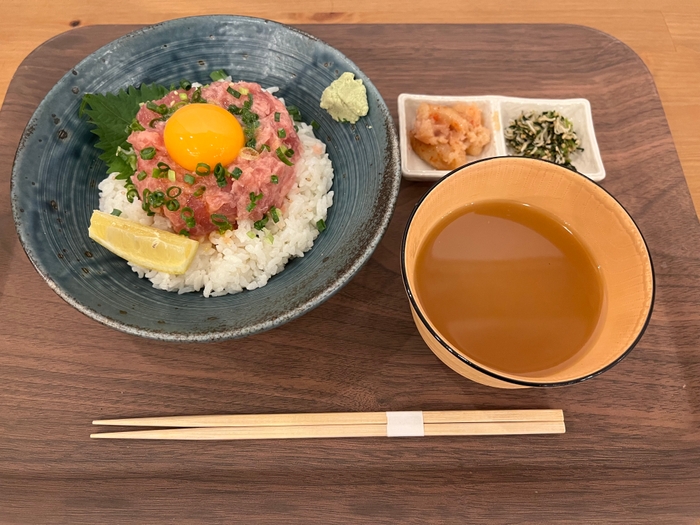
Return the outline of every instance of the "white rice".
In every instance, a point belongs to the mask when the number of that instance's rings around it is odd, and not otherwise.
[[[150,280],[155,288],[182,293],[201,291],[205,297],[237,293],[245,289],[252,290],[265,285],[271,277],[281,271],[292,257],[302,257],[312,246],[319,233],[316,225],[319,220],[325,220],[333,199],[332,183],[333,171],[324,143],[315,138],[312,127],[299,122],[299,136],[304,147],[302,157],[296,164],[296,182],[287,197],[286,205],[282,207],[282,215],[278,224],[270,220],[262,231],[254,230],[252,220],[240,220],[235,231],[228,230],[222,235],[217,232],[210,234],[208,240],[201,243],[195,258],[186,273],[178,276],[143,268],[129,263],[135,273]],[[121,210],[121,217],[172,232],[169,221],[160,215],[150,217],[141,209],[141,201],[136,198],[132,204],[128,202],[123,181],[115,180],[116,174],[112,174],[99,184],[100,193],[99,210],[110,214],[114,208]],[[254,232],[254,238],[249,237],[248,232]]]

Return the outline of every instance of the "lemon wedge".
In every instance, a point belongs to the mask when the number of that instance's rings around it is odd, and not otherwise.
[[[155,270],[177,275],[185,273],[196,253],[200,242],[176,234],[141,224],[96,210],[92,214],[89,230],[89,237],[117,255],[136,265]]]

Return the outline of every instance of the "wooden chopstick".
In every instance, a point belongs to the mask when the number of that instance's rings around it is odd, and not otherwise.
[[[272,426],[225,427],[182,428],[116,432],[92,434],[90,438],[111,439],[191,440],[219,440],[329,438],[386,437],[387,433],[386,425],[377,424],[353,425]],[[564,421],[539,421],[535,422],[503,422],[424,424],[425,436],[509,435],[538,434],[550,434],[565,433]]]
[[[92,421],[95,425],[158,427],[176,428],[234,427],[341,425],[350,425],[387,424],[386,412],[352,412],[348,413],[326,413],[264,414],[172,416],[101,420]],[[539,409],[535,410],[492,410],[470,411],[422,411],[424,424],[443,423],[536,422],[548,422],[563,421],[563,411],[556,409]]]
[[[505,410],[501,411],[443,411],[295,414],[226,415],[214,416],[182,416],[92,421],[96,425],[171,427],[152,430],[141,430],[92,434],[90,438],[107,439],[209,440],[276,439],[407,436],[513,435],[565,433],[565,427],[562,410]],[[408,415],[409,419],[403,422],[395,419]]]

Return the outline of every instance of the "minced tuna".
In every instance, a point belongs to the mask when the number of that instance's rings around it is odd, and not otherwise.
[[[132,180],[144,202],[143,193],[165,192],[174,185],[182,190],[177,197],[179,207],[171,211],[163,205],[149,210],[163,215],[170,221],[173,231],[186,233],[195,238],[201,238],[214,231],[221,230],[221,215],[234,228],[238,221],[246,219],[259,221],[273,208],[284,210],[286,197],[295,182],[295,165],[301,156],[303,147],[296,131],[294,122],[283,103],[255,82],[230,82],[221,80],[201,88],[179,89],[154,102],[157,106],[163,104],[170,109],[177,104],[190,103],[195,96],[225,109],[233,107],[240,108],[252,98],[250,110],[258,115],[259,126],[255,132],[255,148],[244,148],[234,162],[225,167],[229,173],[237,173],[238,179],[227,177],[225,186],[220,187],[213,172],[206,176],[198,176],[180,166],[168,155],[163,137],[166,121],[160,114],[143,104],[135,117],[144,130],[132,132],[128,139],[137,154],[137,168]],[[167,177],[153,178],[152,173],[160,168],[166,164],[174,173],[175,182]],[[277,151],[279,147],[294,152],[287,158],[291,166],[279,159]],[[139,153],[146,148],[155,148],[155,156],[144,160]],[[227,91],[228,87],[247,94],[237,98]],[[185,208],[191,208],[194,222],[186,223],[191,213],[182,214]],[[195,184],[185,183],[185,176],[195,176]],[[218,224],[212,223],[212,215],[218,217]],[[285,133],[277,132],[281,127]]]

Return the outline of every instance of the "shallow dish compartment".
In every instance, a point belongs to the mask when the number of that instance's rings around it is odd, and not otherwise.
[[[535,99],[504,97],[500,97],[500,126],[503,131],[509,126],[510,121],[516,119],[524,112],[533,111],[537,113],[554,110],[571,121],[580,140],[583,151],[572,154],[571,161],[578,171],[592,180],[599,181],[605,178],[605,172],[602,161],[594,130],[590,102],[586,99]],[[506,145],[504,139],[505,155],[513,155],[511,148]]]
[[[484,148],[480,155],[472,157],[469,161],[500,156],[511,156],[514,152],[505,144],[504,131],[512,120],[529,111],[542,112],[554,109],[573,122],[575,130],[580,139],[583,150],[572,155],[572,163],[580,173],[597,182],[605,178],[605,172],[595,134],[590,103],[587,99],[535,99],[499,96],[435,96],[411,94],[401,94],[398,99],[399,126],[402,172],[405,179],[431,181],[438,180],[449,172],[435,169],[418,157],[411,147],[409,135],[414,123],[418,106],[423,102],[445,105],[451,105],[459,102],[475,104],[482,112],[483,123],[491,131],[492,137],[491,143]]]
[[[495,132],[500,126],[500,121],[497,111],[494,110],[493,97],[481,97],[475,96],[465,97],[416,95],[408,94],[401,94],[398,99],[400,138],[401,166],[404,177],[411,180],[438,180],[447,174],[450,170],[437,170],[418,156],[413,150],[410,144],[409,133],[413,126],[419,105],[424,102],[441,105],[452,105],[459,102],[474,104],[481,110],[483,125],[491,131],[492,140],[482,151],[480,155],[470,158],[474,160],[505,155],[502,135]],[[494,138],[500,137],[500,144]]]

